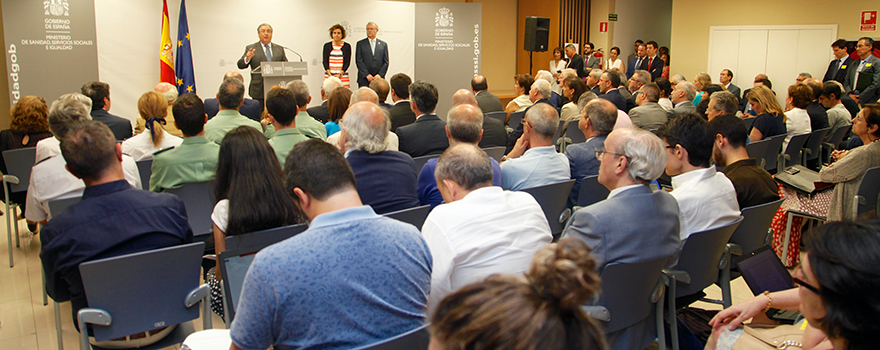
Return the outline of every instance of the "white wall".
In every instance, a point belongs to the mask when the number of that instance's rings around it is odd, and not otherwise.
[[[633,52],[633,44],[638,38],[646,42],[653,40],[657,42],[659,46],[669,46],[671,34],[672,0],[616,0],[615,11],[618,15],[618,21],[614,24],[613,45],[621,48],[621,59],[625,60],[627,56]],[[603,49],[606,55],[612,47],[607,47]],[[671,49],[670,56],[674,59],[674,53]],[[608,21],[606,14],[603,21]]]
[[[304,78],[310,87],[313,105],[320,104],[320,87],[323,80],[322,45],[329,40],[328,28],[335,23],[349,24],[351,28],[345,41],[354,46],[357,41],[365,37],[365,24],[371,20],[379,25],[378,37],[389,43],[390,55],[389,75],[400,72],[414,76],[413,3],[398,2],[345,0],[334,1],[331,7],[324,1],[290,0],[262,1],[258,7],[253,2],[244,0],[189,0],[186,5],[192,48],[197,94],[204,99],[214,97],[225,72],[232,70],[241,72],[248,86],[250,78],[247,70],[239,70],[235,64],[244,52],[244,47],[257,41],[257,25],[266,22],[274,27],[273,42],[297,50],[309,64],[310,75]],[[134,120],[137,116],[136,102],[140,95],[152,89],[159,81],[159,53],[162,5],[162,0],[137,1],[95,0],[99,72],[100,80],[111,84],[112,113]],[[180,1],[168,0],[169,20],[171,28],[171,40],[176,41]],[[353,58],[349,69],[353,90],[357,88],[356,79],[357,71]],[[288,60],[297,60],[296,55],[287,52]]]

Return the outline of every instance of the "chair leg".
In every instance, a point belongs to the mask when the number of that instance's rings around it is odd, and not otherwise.
[[[59,303],[55,302],[54,303],[55,322],[56,330],[56,336],[59,350],[63,350],[63,342],[61,324],[61,318],[60,307]]]
[[[726,250],[724,258],[727,262],[726,266],[722,269],[721,274],[721,281],[720,285],[722,292],[722,304],[724,309],[729,308],[732,303],[731,291],[730,282],[730,252]]]
[[[12,233],[10,219],[11,221],[10,208],[9,204],[7,200],[5,205],[6,209],[5,213],[7,213],[6,217],[7,231],[7,239],[9,267],[12,268],[14,264],[13,259]],[[8,192],[7,197],[8,199]]]
[[[668,295],[667,316],[667,320],[669,324],[670,329],[670,333],[672,348],[674,350],[679,350],[679,346],[676,317],[675,313],[676,309],[675,301],[676,289],[676,281],[672,278],[668,278],[669,284],[667,290]]]
[[[46,280],[45,271],[42,267],[42,264],[41,266],[42,287],[42,292],[43,306],[46,306],[48,303],[48,298],[46,288]]]
[[[789,212],[787,215],[787,224],[783,242],[781,243],[783,244],[782,251],[782,255],[781,259],[784,263],[787,260],[789,243],[791,234],[792,227],[793,215]]]
[[[18,217],[17,208],[19,207],[15,204],[12,209],[13,211],[13,215],[12,219],[13,225],[15,231],[16,245],[17,248],[20,247],[20,237]]]
[[[661,296],[655,305],[656,310],[655,314],[655,319],[657,331],[658,350],[666,350],[666,340],[664,326],[664,317],[663,312],[664,300],[662,296]]]

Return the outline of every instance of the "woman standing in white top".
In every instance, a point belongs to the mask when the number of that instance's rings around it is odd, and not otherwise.
[[[126,140],[122,143],[122,152],[129,155],[136,161],[152,159],[154,152],[166,148],[179,146],[182,142],[182,138],[169,134],[163,127],[168,110],[168,103],[164,96],[160,93],[151,91],[143,94],[138,101],[138,111],[141,117],[146,121],[145,125],[149,132],[144,132],[137,135]]]
[[[786,125],[787,135],[784,142],[783,151],[787,146],[793,135],[808,133],[812,132],[809,114],[805,109],[812,101],[813,97],[813,93],[811,88],[804,84],[795,84],[788,87],[788,96],[786,101],[787,107],[792,108],[785,113],[786,119]]]
[[[550,61],[549,65],[550,69],[549,70],[552,74],[554,80],[551,84],[551,89],[558,94],[562,94],[561,87],[557,83],[558,77],[565,68],[567,63],[563,58],[562,48],[557,47],[553,49],[553,55],[554,59]]]
[[[613,70],[622,71],[620,72],[625,72],[625,64],[619,57],[620,52],[620,48],[615,46],[610,50],[609,54],[609,58],[606,62],[606,69]]]

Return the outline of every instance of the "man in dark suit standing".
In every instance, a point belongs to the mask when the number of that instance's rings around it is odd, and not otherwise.
[[[645,68],[641,68],[645,60],[646,54],[646,46],[643,44],[638,44],[636,50],[636,57],[632,58],[628,63],[626,70],[626,75],[627,79],[631,78],[635,71],[636,70]]]
[[[246,46],[245,52],[237,63],[239,69],[249,68],[251,72],[251,80],[249,88],[249,96],[260,103],[260,111],[264,103],[264,90],[262,72],[256,68],[260,67],[262,62],[271,61],[277,61],[286,62],[287,60],[283,47],[279,45],[272,44],[273,30],[270,24],[265,23],[258,25],[258,33],[259,41]]]
[[[847,75],[844,84],[847,92],[855,101],[861,105],[877,102],[879,97],[878,90],[880,87],[880,59],[872,54],[873,50],[874,40],[867,37],[863,37],[857,42],[856,51],[860,58],[851,64],[847,69]]]
[[[570,44],[566,44],[565,49],[566,56],[570,58],[566,68],[574,69],[577,73],[578,77],[582,78],[586,76],[584,69],[584,61],[581,56],[577,55],[576,48],[574,44],[568,43]]]
[[[426,155],[440,154],[449,146],[446,134],[446,124],[434,112],[439,96],[436,86],[423,81],[417,81],[408,86],[411,99],[410,104],[411,109],[418,116],[414,124],[397,128],[396,133],[399,138],[399,151],[409,154],[413,158]]]
[[[117,141],[120,141],[132,137],[132,125],[130,120],[113,115],[108,112],[111,105],[109,94],[109,84],[102,82],[95,81],[84,84],[81,88],[81,93],[91,99],[92,103],[91,118],[108,126],[113,133]]]
[[[827,70],[823,78],[823,82],[826,82],[830,80],[834,80],[842,83],[845,81],[847,69],[855,60],[850,57],[846,47],[846,41],[842,39],[839,39],[831,45],[835,59],[831,61]]]
[[[642,69],[648,71],[651,75],[651,81],[653,81],[661,76],[663,70],[664,64],[663,60],[657,56],[658,44],[654,41],[649,41],[646,45],[647,57],[642,60]]]
[[[620,86],[620,78],[614,71],[607,71],[601,75],[598,85],[603,94],[598,96],[611,102],[620,110],[625,110],[626,106],[626,100],[617,88]]]
[[[486,78],[481,75],[477,75],[472,79],[471,84],[472,90],[479,107],[484,114],[494,112],[503,111],[503,108],[498,97],[488,91],[488,86]]]
[[[369,83],[376,77],[385,77],[389,64],[388,46],[386,42],[376,38],[378,31],[377,23],[369,22],[366,27],[367,37],[357,42],[356,47],[356,63],[358,71],[358,76],[357,80],[359,87],[369,86]]]
[[[416,118],[415,114],[410,106],[409,95],[410,97],[409,88],[412,82],[410,77],[402,73],[394,74],[390,79],[391,95],[394,105],[388,110],[391,121],[391,131],[395,132],[399,127],[409,125],[415,122]]]

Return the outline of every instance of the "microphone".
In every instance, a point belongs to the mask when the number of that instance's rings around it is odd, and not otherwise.
[[[274,44],[272,45],[277,45],[285,50],[289,51],[295,54],[299,57],[301,63],[302,61],[303,63],[303,59],[301,55],[295,51],[287,47],[277,44],[272,43]]]

